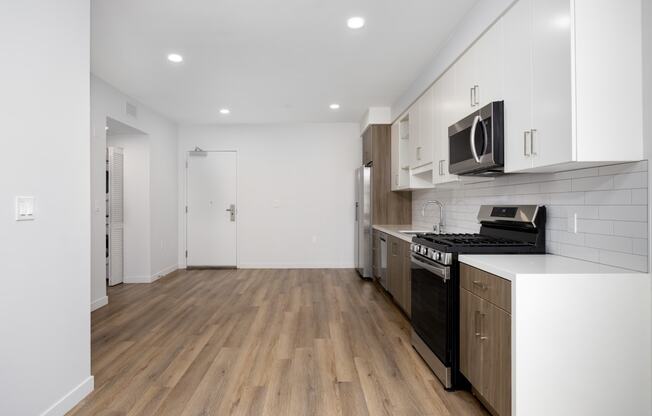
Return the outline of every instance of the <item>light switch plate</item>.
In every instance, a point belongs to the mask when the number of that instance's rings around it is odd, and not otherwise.
[[[16,221],[30,221],[36,219],[35,212],[35,198],[32,196],[16,196]]]

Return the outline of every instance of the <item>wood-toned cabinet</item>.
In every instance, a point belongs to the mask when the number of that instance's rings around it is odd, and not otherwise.
[[[469,381],[484,403],[498,416],[511,416],[511,282],[472,267],[461,264],[460,295],[460,370]]]
[[[409,316],[411,315],[411,278],[410,255],[410,243],[401,239],[391,236],[387,236],[388,252],[388,277],[388,290],[399,307]]]
[[[373,160],[373,150],[372,148],[373,144],[372,139],[373,141],[373,134],[372,129],[367,128],[362,135],[362,145],[363,149],[362,154],[362,164],[367,165],[371,164]]]
[[[372,224],[408,224],[412,223],[411,192],[392,192],[391,137],[391,125],[380,125],[374,124],[368,126],[362,134],[363,163],[371,167],[371,218]]]

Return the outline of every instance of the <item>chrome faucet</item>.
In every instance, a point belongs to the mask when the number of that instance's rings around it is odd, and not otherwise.
[[[443,203],[437,200],[429,200],[424,203],[422,207],[421,213],[422,217],[425,217],[425,210],[428,205],[437,205],[440,209],[440,217],[439,223],[434,225],[433,228],[434,232],[438,234],[443,233],[444,225],[444,207]]]

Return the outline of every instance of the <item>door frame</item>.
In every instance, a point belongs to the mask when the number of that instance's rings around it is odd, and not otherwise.
[[[235,225],[236,229],[235,234],[236,264],[236,268],[239,268],[239,240],[238,236],[239,222],[239,172],[239,156],[238,151],[234,149],[232,150],[227,149],[223,150],[202,150],[203,152],[210,153],[234,153],[236,157],[236,198],[235,202],[236,208]],[[188,209],[189,169],[189,165],[190,153],[196,151],[192,150],[186,150],[185,169],[185,202],[183,210],[184,219],[184,263],[186,270],[188,267],[188,258],[187,254],[188,250]]]

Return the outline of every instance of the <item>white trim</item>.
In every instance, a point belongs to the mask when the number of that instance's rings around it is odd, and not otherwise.
[[[152,281],[152,277],[150,276],[125,276],[123,280],[124,284],[138,284],[151,283]]]
[[[81,383],[65,395],[46,410],[40,414],[43,416],[63,416],[76,405],[84,399],[94,388],[94,376],[90,376]]]
[[[108,296],[104,296],[91,302],[90,309],[91,307],[91,312],[92,312],[108,304]]]
[[[177,265],[172,265],[167,267],[166,267],[160,271],[150,276],[125,276],[123,280],[127,284],[143,284],[152,283],[169,274],[175,271],[179,268]]]
[[[154,274],[150,277],[150,281],[153,282],[158,280],[163,277],[164,277],[178,269],[177,265],[173,265],[166,267],[160,271]]]

